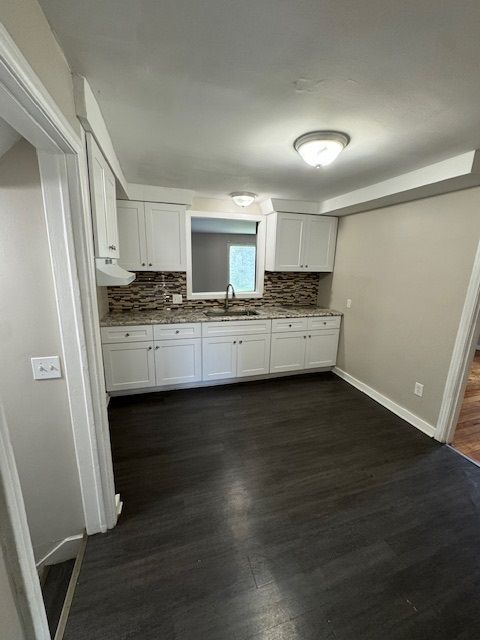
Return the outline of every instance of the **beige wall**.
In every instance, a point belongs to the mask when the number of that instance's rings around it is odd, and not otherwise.
[[[339,310],[345,313],[339,351],[338,366],[345,371],[433,425],[437,420],[452,351],[480,233],[480,188],[463,191],[346,217],[340,218],[334,275],[320,277],[319,303]],[[425,385],[423,398],[413,395],[415,380]],[[346,309],[347,298],[352,299],[352,308]]]
[[[21,621],[16,608],[14,590],[8,578],[3,551],[0,546],[0,638],[7,640],[24,640],[25,636],[22,626]]]
[[[64,538],[81,533],[84,527],[84,519],[65,379],[33,381],[30,358],[36,356],[62,354],[51,266],[48,246],[36,152],[26,141],[20,140],[0,161],[0,326],[2,362],[9,364],[0,368],[0,400],[4,405],[23,492],[34,551],[37,560]]]
[[[54,36],[37,0],[0,0],[0,19],[12,38],[55,101],[76,131],[80,130],[80,126],[75,114],[72,80],[70,70],[63,53]]]

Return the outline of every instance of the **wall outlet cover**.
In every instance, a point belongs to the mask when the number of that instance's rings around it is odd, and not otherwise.
[[[346,307],[349,308],[351,308],[352,304],[352,300],[351,299],[347,299],[346,303]]]
[[[183,299],[182,296],[182,294],[173,294],[172,297],[172,303],[175,304],[181,304]]]
[[[31,360],[33,375],[34,380],[40,380],[56,378],[61,378],[62,376],[60,361],[59,356],[51,356],[47,357],[32,357]]]
[[[414,389],[414,394],[420,397],[423,397],[424,385],[416,381]]]

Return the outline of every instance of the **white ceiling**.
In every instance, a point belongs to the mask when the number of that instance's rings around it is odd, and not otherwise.
[[[476,0],[242,0],[39,0],[74,70],[86,76],[98,99],[127,180],[131,182],[193,189],[206,195],[223,196],[234,190],[248,190],[264,195],[288,198],[325,199],[480,146],[480,2]],[[313,129],[336,129],[347,132],[353,140],[335,164],[318,171],[304,164],[291,147],[296,136]]]

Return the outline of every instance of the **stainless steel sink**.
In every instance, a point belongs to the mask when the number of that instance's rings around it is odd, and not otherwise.
[[[211,317],[227,317],[250,316],[259,316],[258,312],[254,310],[247,310],[231,309],[227,310],[221,309],[212,309],[204,312],[206,316]]]

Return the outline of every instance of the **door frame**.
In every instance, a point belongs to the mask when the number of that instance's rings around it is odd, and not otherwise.
[[[84,134],[79,124],[77,132],[58,107],[10,36],[4,25],[0,23],[0,116],[37,149],[47,232],[54,284],[62,348],[63,363],[86,529],[88,534],[103,532],[115,526],[117,518],[102,359],[94,264],[94,254]],[[21,492],[18,487],[3,504],[5,525],[1,531],[4,548],[15,549],[23,565],[23,571],[9,563],[7,569],[18,594],[18,606],[28,639],[45,640],[50,638],[37,576]],[[6,453],[0,457],[0,479],[7,483],[15,485],[16,471]],[[4,423],[0,442],[2,453],[8,449],[8,435]]]
[[[476,253],[468,286],[453,350],[435,433],[434,438],[443,443],[451,443],[454,437],[460,411],[471,365],[479,337],[480,331],[480,241]]]

